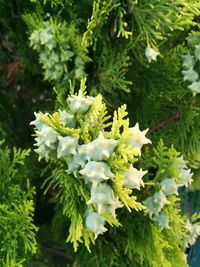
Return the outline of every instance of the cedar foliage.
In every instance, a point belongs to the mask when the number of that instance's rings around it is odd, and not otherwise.
[[[187,83],[183,81],[182,68],[182,56],[186,54],[190,46],[186,40],[189,33],[199,31],[200,0],[180,0],[170,1],[154,0],[150,1],[140,0],[104,0],[84,1],[64,0],[40,0],[12,1],[1,0],[0,23],[1,27],[0,40],[0,140],[5,139],[7,144],[24,148],[31,148],[33,142],[29,125],[35,111],[41,110],[50,113],[58,108],[65,109],[67,105],[66,100],[68,94],[77,92],[83,78],[87,77],[87,93],[94,96],[100,93],[89,115],[89,122],[81,124],[82,137],[89,142],[91,137],[88,133],[93,131],[93,139],[98,131],[104,127],[111,127],[112,138],[117,138],[123,125],[123,116],[119,119],[120,113],[114,112],[114,120],[118,123],[110,125],[112,111],[126,102],[131,125],[139,121],[141,129],[150,128],[148,137],[152,140],[154,150],[146,150],[138,165],[149,170],[143,195],[137,194],[142,200],[154,192],[162,178],[163,169],[166,176],[173,172],[168,164],[179,155],[178,150],[188,160],[194,174],[190,190],[200,189],[199,95],[194,98]],[[0,178],[1,206],[0,257],[2,266],[31,266],[40,267],[44,265],[44,259],[48,258],[48,266],[62,266],[68,264],[80,266],[120,266],[150,266],[187,266],[183,259],[181,239],[184,235],[183,225],[184,221],[180,215],[180,199],[171,199],[166,212],[173,219],[170,229],[162,230],[141,212],[129,212],[125,210],[117,212],[123,226],[110,228],[105,235],[98,237],[95,244],[90,246],[91,254],[81,244],[75,255],[70,244],[66,244],[66,239],[74,244],[75,249],[83,231],[83,218],[77,215],[83,212],[82,199],[87,197],[79,185],[66,174],[63,163],[36,163],[35,156],[31,155],[29,165],[24,159],[28,154],[27,150],[14,149],[1,145],[0,153],[1,171]],[[65,250],[63,260],[37,252],[37,257],[31,258],[31,253],[36,251],[35,233],[37,228],[35,224],[41,228],[38,234],[38,247],[43,246],[42,239],[47,238],[51,241],[48,248],[55,250],[54,243],[58,244],[58,254]],[[45,200],[44,209],[37,214],[33,225],[34,206],[33,201],[33,190],[26,177],[27,167],[38,191],[35,198],[41,204]],[[71,129],[62,128],[55,111],[54,116],[46,116],[47,123],[64,134],[72,133]],[[151,47],[160,52],[156,62],[149,64],[145,55],[145,47]],[[84,244],[89,249],[90,233],[84,232]],[[50,216],[43,221],[39,218],[43,212],[46,216],[46,207],[50,208]],[[125,159],[121,158],[120,162],[115,161],[115,167],[123,165]],[[47,194],[40,199],[40,192]],[[106,114],[105,103],[109,109]],[[126,115],[122,105],[121,111]],[[78,130],[72,134],[79,135]],[[163,142],[158,143],[161,137]],[[95,126],[90,125],[91,120]],[[174,148],[168,148],[173,144]]]
[[[22,150],[14,148],[13,151],[1,144],[0,153],[0,193],[1,197],[0,214],[0,245],[1,249],[0,256],[1,260],[0,261],[1,266],[7,267],[14,266],[22,266],[28,264],[28,260],[32,254],[35,254],[37,249],[36,234],[37,228],[33,222],[34,206],[33,197],[34,191],[30,184],[29,180],[27,178],[27,172],[25,166],[25,158],[29,155],[30,151],[28,150]]]

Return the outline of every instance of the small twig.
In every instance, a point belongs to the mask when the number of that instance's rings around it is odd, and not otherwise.
[[[171,122],[175,120],[181,119],[180,118],[180,113],[178,110],[176,113],[167,118],[168,119],[163,120],[156,125],[150,129],[149,130],[146,135],[148,136],[149,135],[162,128],[163,128]]]
[[[196,99],[194,95],[192,98],[192,100],[190,106],[190,108],[194,107],[196,104]]]
[[[177,111],[177,112],[166,119],[160,122],[156,125],[150,129],[149,130],[146,135],[150,135],[160,129],[163,128],[171,122],[175,120],[176,120],[180,119],[181,115],[179,111]],[[190,104],[189,107],[191,110],[196,104],[196,100],[195,96],[193,96]]]

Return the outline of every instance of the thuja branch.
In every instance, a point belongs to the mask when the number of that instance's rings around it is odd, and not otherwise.
[[[196,100],[195,96],[193,96],[191,101],[190,108],[193,108],[196,104]]]
[[[164,127],[173,121],[176,120],[180,119],[180,113],[178,110],[177,112],[166,119],[159,122],[158,124],[148,130],[150,131],[147,132],[147,136],[159,130],[160,129],[164,128]]]
[[[164,128],[166,126],[170,123],[175,120],[179,120],[181,115],[179,111],[178,111],[169,117],[161,121],[156,125],[154,127],[150,128],[146,135],[148,136],[152,134],[160,129]],[[191,100],[191,102],[189,106],[190,110],[191,109],[196,106],[196,99],[194,95]]]

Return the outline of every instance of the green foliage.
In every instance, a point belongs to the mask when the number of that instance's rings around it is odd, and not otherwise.
[[[108,45],[104,45],[100,54],[98,58],[97,65],[97,69],[96,74],[98,81],[101,93],[105,93],[114,94],[114,91],[121,92],[129,93],[131,90],[130,90],[132,83],[131,81],[127,79],[126,74],[130,65],[131,65],[130,60],[130,56],[129,58],[128,53],[123,47],[123,46],[118,48],[117,50],[113,47],[109,47]],[[99,91],[98,88],[94,89],[97,85],[95,80],[93,87],[95,87],[91,90]]]
[[[83,267],[88,266],[89,263],[93,266],[107,267],[116,266],[134,266],[138,267],[142,266],[161,267],[187,266],[182,252],[179,246],[181,245],[181,240],[175,236],[174,231],[180,229],[180,225],[172,226],[173,230],[162,231],[149,221],[149,219],[144,217],[142,213],[135,213],[130,214],[122,213],[123,221],[123,226],[114,230],[114,228],[109,232],[106,238],[100,238],[92,249],[91,255],[84,250],[78,252],[78,266]],[[173,219],[177,219],[177,222],[180,222],[180,215],[176,215]],[[176,262],[174,259],[174,255],[176,255]],[[174,246],[171,246],[172,242]]]
[[[183,44],[180,44],[175,47],[163,52],[163,58],[161,58],[147,69],[142,66],[137,68],[138,72],[135,76],[133,83],[135,92],[133,94],[134,103],[128,104],[128,108],[132,110],[130,113],[136,115],[136,121],[140,119],[142,126],[151,128],[149,132],[151,139],[156,141],[162,138],[167,145],[174,144],[174,147],[183,153],[191,162],[191,166],[198,166],[199,142],[199,136],[196,130],[199,126],[199,98],[197,97],[194,102],[192,98],[192,94],[183,79],[182,70],[182,56],[186,54],[186,49]],[[139,73],[144,72],[141,80],[139,74]],[[133,65],[135,70],[137,65]]]
[[[1,258],[0,262],[1,266],[7,267],[14,266],[12,267],[23,266],[22,263],[29,259],[30,255],[36,253],[37,246],[35,234],[36,234],[37,228],[33,223],[34,204],[32,199],[34,191],[30,186],[26,176],[25,159],[29,154],[30,150],[22,150],[14,148],[12,153],[9,148],[7,148],[1,145],[0,152],[0,192],[1,196],[0,215],[0,258]]]
[[[87,192],[84,188],[83,179],[76,179],[69,175],[67,173],[64,166],[60,165],[62,166],[56,168],[52,173],[52,177],[49,177],[50,183],[48,186],[48,189],[52,184],[54,189],[57,189],[57,197],[59,197],[63,213],[66,217],[70,219],[71,223],[69,230],[69,234],[67,240],[69,242],[73,242],[74,250],[76,251],[78,247],[78,242],[84,242],[85,246],[89,249],[90,243],[94,243],[93,235],[83,226],[85,207],[85,201],[89,201],[89,196]]]
[[[89,190],[82,177],[67,173],[67,166],[64,159],[54,159],[53,164],[48,164],[48,173],[43,179],[39,176],[46,163],[36,164],[32,157],[28,166],[35,171],[33,175],[41,178],[36,181],[38,192],[40,185],[47,176],[48,191],[45,201],[52,204],[54,208],[49,210],[50,218],[46,218],[43,226],[49,235],[50,221],[53,217],[54,236],[57,242],[65,247],[66,235],[69,243],[73,243],[76,250],[78,246],[77,257],[69,248],[70,263],[78,266],[116,266],[155,267],[186,266],[182,253],[183,222],[178,211],[180,204],[178,198],[170,198],[170,204],[163,208],[170,220],[170,229],[162,230],[144,214],[142,201],[160,189],[160,182],[167,177],[172,177],[177,181],[181,179],[180,173],[175,166],[180,155],[176,149],[189,161],[188,166],[192,168],[194,173],[193,178],[194,182],[189,188],[193,190],[199,189],[200,182],[199,95],[193,97],[187,82],[183,81],[182,68],[182,57],[199,42],[199,0],[152,1],[138,0],[73,1],[49,0],[11,1],[0,0],[1,5],[0,16],[1,33],[0,38],[0,136],[9,140],[9,144],[31,147],[31,135],[28,125],[34,110],[48,111],[52,115],[40,113],[45,123],[59,133],[62,137],[69,136],[78,137],[80,144],[87,144],[94,140],[102,130],[106,138],[121,139],[113,155],[106,161],[117,178],[108,182],[125,207],[117,211],[117,217],[103,213],[108,231],[93,243],[94,237],[85,227],[85,204],[89,199]],[[1,237],[2,243],[12,256],[5,257],[5,251],[0,252],[1,266],[44,266],[37,258],[29,262],[30,252],[35,250],[33,218],[32,190],[26,181],[26,167],[22,165],[27,152],[6,149],[0,154],[3,162],[1,165],[3,182],[0,186],[2,227],[12,229]],[[57,96],[56,108],[69,111],[66,99],[69,92],[75,95],[83,77],[87,77],[88,94],[94,95],[98,94],[87,113],[75,115],[77,123],[76,129],[65,127],[57,112],[53,112],[54,101]],[[149,128],[148,136],[153,142],[152,149],[146,150],[142,160],[138,160],[138,155],[130,146],[124,145],[130,136],[128,132],[129,121],[132,126],[138,121],[143,129]],[[142,191],[131,190],[122,186],[122,172],[128,170],[130,164],[150,170],[144,177],[145,187]],[[151,47],[160,52],[156,62],[148,63],[145,53],[146,47]],[[113,122],[109,114],[125,101],[129,115],[128,121],[125,105],[115,112]],[[22,245],[20,249],[16,248],[16,259],[12,253],[18,241]],[[44,200],[40,195],[35,197],[38,207]],[[31,233],[27,236],[20,231],[24,227]],[[193,36],[189,41],[185,39],[191,31]],[[90,255],[83,247],[91,248]],[[32,50],[27,46],[31,38]],[[164,141],[155,146],[161,137]],[[36,211],[36,221],[41,216]],[[60,263],[52,263],[52,266],[60,266]],[[54,91],[50,89],[50,85],[54,85]],[[96,211],[96,207],[92,206],[92,211]],[[84,88],[87,82],[82,81]],[[195,70],[200,70],[195,64]],[[47,82],[42,82],[43,76]],[[106,106],[110,109],[107,113]]]
[[[32,41],[33,48],[39,53],[39,57],[44,69],[47,80],[53,80],[55,87],[55,91],[58,96],[60,103],[64,103],[68,90],[69,93],[69,79],[76,88],[76,81],[88,74],[90,75],[89,85],[92,95],[100,92],[105,96],[108,105],[115,108],[120,104],[119,97],[122,102],[127,100],[127,94],[137,89],[135,82],[135,78],[139,78],[141,82],[146,81],[136,72],[144,74],[144,70],[140,70],[139,62],[147,66],[147,61],[144,56],[146,46],[159,47],[162,51],[162,43],[180,32],[197,24],[194,17],[199,14],[198,7],[198,3],[194,1],[154,1],[147,3],[144,1],[114,1],[103,1],[83,2],[86,8],[83,12],[78,3],[71,2],[65,3],[58,1],[35,1],[35,7],[36,13],[29,13],[24,18],[32,33],[38,36],[39,32],[44,30],[49,27],[52,39],[38,46]],[[50,2],[50,19],[44,22],[41,10],[43,5],[47,8]],[[161,72],[166,74],[170,70],[173,75],[177,77],[177,74],[172,67],[167,66],[166,70]],[[50,51],[48,48],[54,40],[56,44],[55,49]],[[155,81],[153,78],[152,82],[148,77],[146,85]],[[115,99],[116,104],[111,101],[107,101],[110,97]],[[167,86],[175,87],[165,79]],[[67,60],[65,55],[69,50],[70,56]],[[177,85],[177,80],[169,79]],[[55,12],[53,16],[51,14],[51,9]],[[174,62],[174,65],[177,69],[177,62]],[[170,56],[171,62],[175,58]],[[89,11],[92,11],[91,17]],[[59,9],[55,8],[59,5]]]
[[[93,2],[93,9],[91,17],[87,24],[87,29],[84,33],[82,41],[83,45],[86,47],[93,44],[93,41],[97,38],[99,31],[105,23],[106,21],[107,23],[109,13],[118,6],[118,1],[114,1],[114,2],[110,0],[102,1],[98,0]]]
[[[171,35],[173,31],[182,31],[188,27],[196,25],[194,21],[194,17],[199,14],[198,1],[161,1],[155,0],[148,3],[145,1],[139,1],[135,2],[131,1],[128,1],[129,8],[132,15],[133,22],[139,33],[138,43],[142,40],[147,43],[145,45],[152,47],[157,46],[157,41],[164,40]]]

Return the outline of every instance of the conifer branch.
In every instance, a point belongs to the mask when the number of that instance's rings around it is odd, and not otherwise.
[[[163,128],[170,123],[175,120],[179,120],[181,115],[179,111],[178,111],[172,115],[166,119],[165,119],[161,121],[156,125],[150,129],[149,130],[146,135],[148,136],[162,128]],[[196,100],[195,96],[193,96],[190,104],[189,107],[192,108],[196,105]]]
[[[193,96],[191,101],[190,108],[193,108],[196,104],[196,100],[195,96]]]
[[[177,112],[166,119],[161,121],[156,125],[150,129],[149,130],[146,135],[148,136],[153,133],[157,131],[162,128],[163,128],[170,123],[175,120],[181,119],[180,118],[180,113],[178,110]]]

